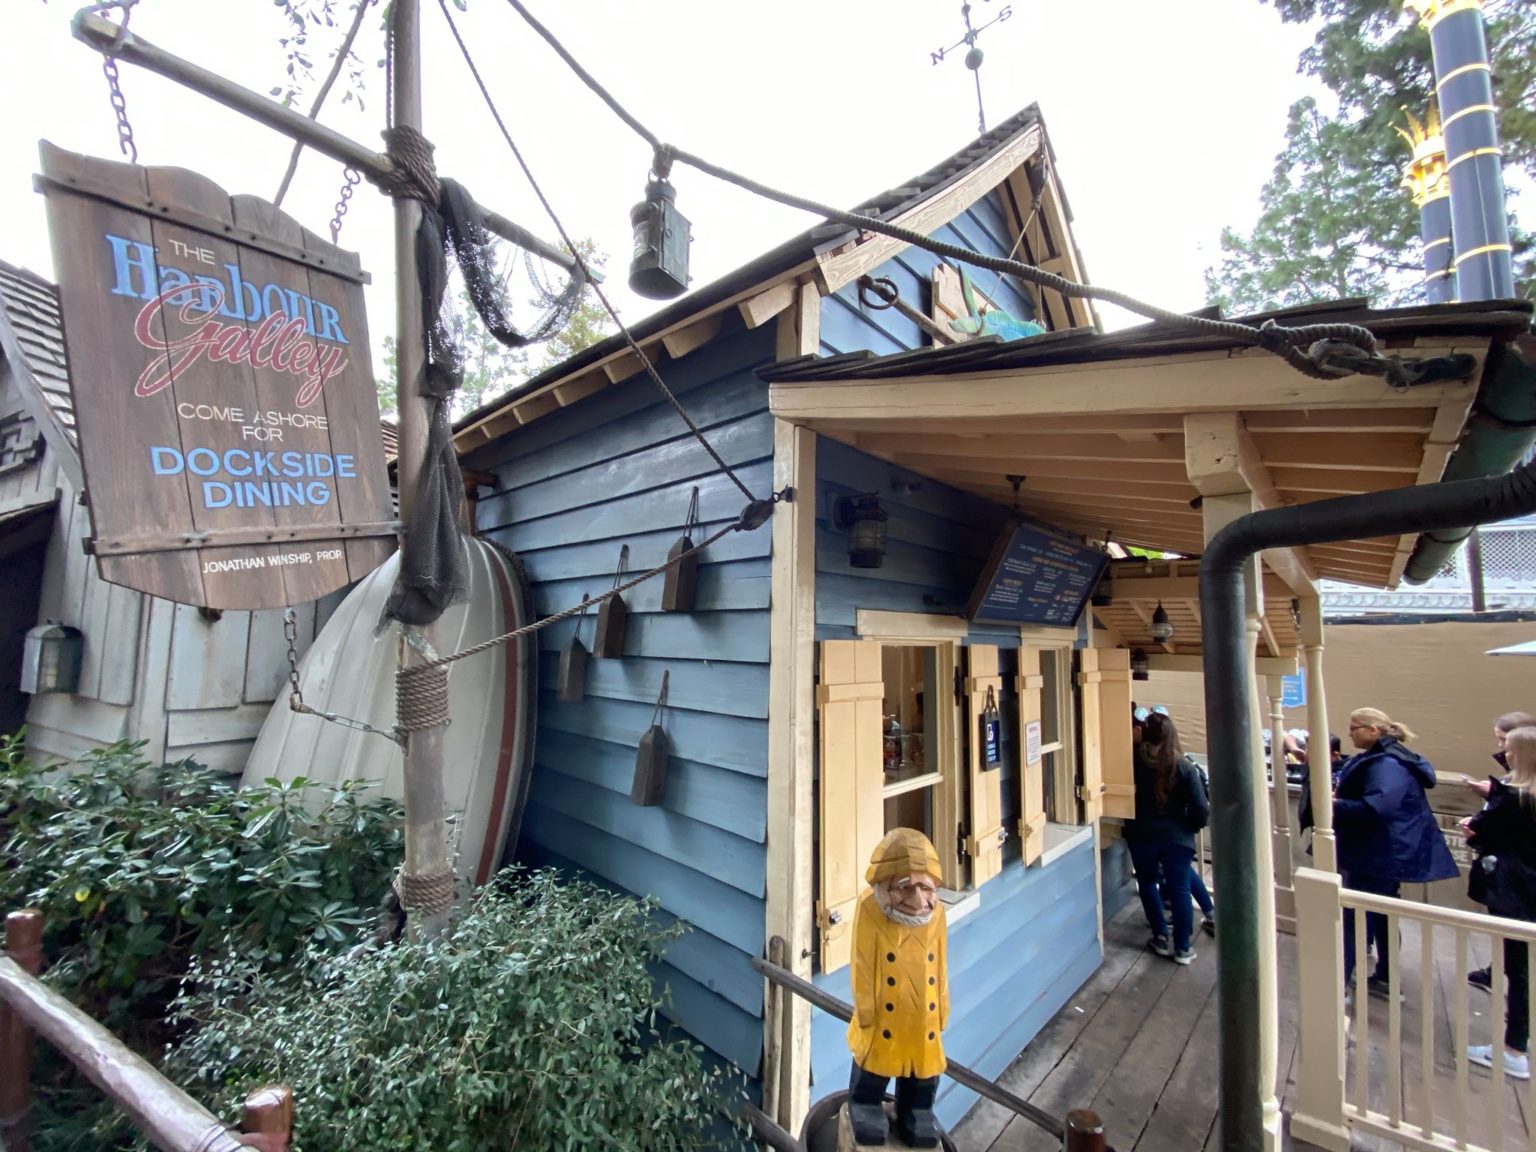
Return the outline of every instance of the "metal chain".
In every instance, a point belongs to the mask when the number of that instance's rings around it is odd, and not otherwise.
[[[125,99],[120,86],[120,79],[116,60],[111,56],[105,56],[103,62],[103,72],[108,82],[110,102],[116,118],[120,150],[135,164],[138,160],[138,154],[132,126],[128,118]]]
[[[355,719],[312,708],[304,702],[300,683],[297,648],[297,616],[293,607],[289,606],[284,609],[283,623],[289,672],[288,677],[290,686],[289,705],[292,711],[300,714],[313,715],[330,722],[356,730],[385,737],[403,748],[405,744],[404,733],[398,728],[385,730]]]
[[[337,243],[343,224],[343,219],[349,210],[349,202],[355,189],[361,182],[362,177],[355,167],[348,165],[344,173],[344,183],[340,191],[339,199],[335,207],[335,213],[330,223],[331,239],[333,244]]]

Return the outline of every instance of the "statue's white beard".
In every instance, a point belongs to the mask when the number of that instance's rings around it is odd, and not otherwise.
[[[901,925],[913,927],[920,927],[925,925],[931,920],[933,913],[932,909],[920,914],[913,914],[902,912],[891,906],[884,892],[877,887],[875,891],[877,902],[888,919]]]

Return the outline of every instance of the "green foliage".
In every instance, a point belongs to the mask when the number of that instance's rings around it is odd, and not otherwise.
[[[1397,187],[1401,167],[1363,136],[1357,125],[1323,115],[1312,98],[1304,98],[1291,106],[1286,144],[1261,195],[1261,215],[1250,234],[1223,229],[1221,263],[1206,273],[1207,296],[1229,314],[1252,313],[1321,299],[1366,296],[1383,305],[1407,302],[1417,294],[1422,269],[1417,250],[1418,216],[1410,198]]]
[[[351,941],[377,906],[402,848],[399,806],[349,785],[321,793],[302,780],[242,790],[192,761],[152,766],[140,757],[141,745],[122,743],[89,753],[73,766],[44,768],[24,759],[21,737],[0,737],[0,908],[39,907],[46,917],[50,983],[140,1052],[155,1052],[167,1039],[163,1014],[190,962],[215,955],[238,957],[263,971],[283,968],[314,943],[335,949]]]
[[[1423,118],[1434,90],[1429,35],[1398,0],[1261,0],[1273,5],[1286,22],[1318,24],[1316,40],[1300,57],[1299,70],[1330,88],[1337,107],[1327,114],[1305,100],[1292,107],[1285,148],[1277,158],[1276,172],[1262,192],[1261,216],[1248,234],[1229,229],[1222,236],[1222,261],[1206,273],[1210,300],[1238,313],[1332,296],[1368,295],[1379,305],[1417,302],[1422,265],[1417,212],[1399,182],[1410,153],[1393,127],[1405,124],[1404,106]],[[1489,0],[1485,8],[1499,126],[1507,177],[1514,169],[1536,182],[1536,5],[1526,0]],[[1510,193],[1517,292],[1536,297],[1536,241],[1513,219],[1519,197]]]
[[[298,1152],[467,1152],[487,1148],[686,1150],[703,1147],[725,1082],[691,1043],[661,1038],[655,1026],[656,993],[649,964],[678,929],[659,929],[647,905],[586,884],[560,882],[553,872],[506,873],[480,895],[445,937],[337,958],[316,957],[284,974],[262,973],[245,960],[201,964],[175,1008],[187,1038],[168,1055],[168,1069],[189,1091],[234,1113],[247,1090],[276,1080],[294,1085]]]

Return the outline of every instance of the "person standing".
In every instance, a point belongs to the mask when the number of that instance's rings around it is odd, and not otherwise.
[[[1155,952],[1184,966],[1193,962],[1192,938],[1193,922],[1190,887],[1196,834],[1209,820],[1209,804],[1197,767],[1184,754],[1173,722],[1165,714],[1153,712],[1144,719],[1142,743],[1135,750],[1135,818],[1125,826],[1125,838],[1130,849],[1140,897],[1152,936],[1148,945]],[[1171,908],[1165,912],[1159,878],[1166,878]]]
[[[1536,718],[1525,712],[1517,711],[1503,714],[1494,721],[1493,730],[1496,748],[1491,757],[1497,766],[1498,772],[1479,782],[1463,774],[1462,783],[1488,801],[1495,779],[1502,780],[1507,778],[1506,740],[1508,733],[1516,729],[1536,724]],[[1468,983],[1485,991],[1491,991],[1492,981],[1491,967],[1485,967],[1468,972]],[[1474,849],[1474,859],[1469,878],[1469,897],[1479,903],[1485,903],[1472,892],[1479,882],[1477,871],[1482,854]],[[1461,826],[1465,829],[1467,822],[1463,821]]]
[[[1430,809],[1426,793],[1437,782],[1432,764],[1407,747],[1414,733],[1379,710],[1367,708],[1351,712],[1348,735],[1357,753],[1344,764],[1336,783],[1333,807],[1338,862],[1343,884],[1347,889],[1396,898],[1402,883],[1430,882],[1459,876],[1459,870]],[[1368,987],[1372,994],[1387,995],[1389,975],[1386,917],[1379,913],[1366,913],[1366,936],[1378,956]],[[1354,971],[1356,944],[1352,909],[1344,909],[1344,962],[1346,982]]]
[[[1490,779],[1486,806],[1463,823],[1469,842],[1480,855],[1469,877],[1469,894],[1493,915],[1523,921],[1536,921],[1536,727],[1514,727],[1506,733],[1503,751],[1508,774],[1504,780]],[[1504,1046],[1504,1071],[1514,1079],[1529,1080],[1529,1010],[1528,949],[1525,942],[1505,939],[1503,945],[1508,994]],[[1471,1063],[1493,1067],[1492,1044],[1469,1047],[1467,1055]]]

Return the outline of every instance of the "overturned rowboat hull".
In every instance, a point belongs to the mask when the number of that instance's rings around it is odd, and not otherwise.
[[[449,673],[450,722],[444,734],[444,791],[457,876],[482,885],[499,867],[515,846],[531,776],[537,685],[537,640],[527,635],[452,664]],[[399,630],[392,626],[375,636],[380,614],[398,571],[398,552],[352,590],[322,630],[300,664],[300,683],[306,705],[390,731],[396,722],[395,679]],[[403,798],[403,752],[391,739],[290,710],[286,695],[274,704],[253,748],[243,779],[249,785],[273,778],[286,782],[302,777],[321,786],[353,781],[374,782],[388,797]],[[519,564],[511,554],[484,540],[468,539],[469,596],[449,608],[433,629],[433,639],[442,655],[461,651],[529,623],[532,608]]]

